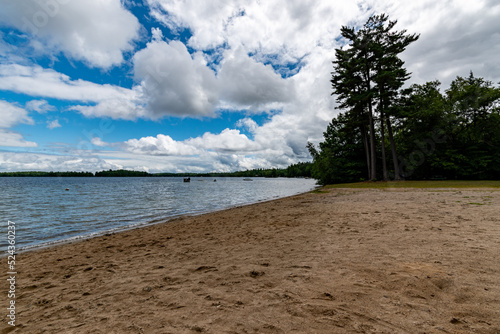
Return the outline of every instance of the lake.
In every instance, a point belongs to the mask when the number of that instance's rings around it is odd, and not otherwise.
[[[1,254],[7,250],[7,228],[8,220],[14,222],[16,227],[16,249],[29,249],[81,238],[86,238],[110,232],[132,228],[167,220],[178,216],[204,213],[242,205],[284,197],[309,191],[315,188],[316,181],[311,179],[265,178],[252,178],[252,181],[246,181],[242,178],[191,178],[191,182],[185,183],[181,177],[88,177],[0,177],[0,213],[3,227],[0,239]]]

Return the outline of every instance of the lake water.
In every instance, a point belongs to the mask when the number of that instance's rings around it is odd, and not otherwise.
[[[235,206],[284,197],[309,191],[315,188],[315,180],[310,179],[262,178],[252,178],[252,181],[245,181],[241,178],[191,178],[191,183],[185,183],[182,178],[158,177],[135,177],[119,178],[93,177],[89,178],[37,177],[0,177],[0,212],[2,231],[0,238],[0,255],[7,251],[7,221],[14,221],[16,228],[16,249],[28,249],[79,238],[85,238],[113,231],[126,229],[169,219],[181,215],[205,213]]]

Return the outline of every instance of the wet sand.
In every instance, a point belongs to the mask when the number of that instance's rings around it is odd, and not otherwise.
[[[0,327],[0,333],[409,333],[500,333],[500,191],[416,189],[370,190],[327,189],[325,193],[310,193],[193,217],[180,218],[170,222],[17,255],[16,327],[8,326],[4,315]],[[5,315],[8,301],[5,291],[0,299]],[[2,282],[6,279],[6,270],[2,270]]]

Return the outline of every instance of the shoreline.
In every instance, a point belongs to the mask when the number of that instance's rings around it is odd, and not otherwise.
[[[167,224],[171,221],[183,218],[195,217],[200,215],[204,215],[241,207],[283,199],[308,193],[322,187],[317,185],[316,188],[306,192],[277,198],[263,199],[256,202],[243,203],[213,210],[204,211],[174,215],[164,218],[160,218],[146,222],[130,224],[126,226],[113,228],[111,229],[98,232],[94,232],[87,235],[74,236],[70,238],[58,240],[37,245],[22,247],[16,250],[16,254],[22,254],[64,245],[104,236],[108,236],[114,234],[156,225],[161,224]],[[8,254],[0,253],[0,259],[7,257]]]
[[[183,216],[189,216],[203,214],[234,207],[285,197],[316,189],[315,181],[305,182],[299,181],[292,187],[287,187],[285,191],[278,186],[275,191],[266,192],[263,188],[268,182],[260,182],[264,179],[259,177],[256,188],[260,190],[256,196],[241,196],[246,187],[240,188],[236,198],[232,199],[225,195],[234,181],[239,181],[240,178],[226,178],[228,182],[214,183],[217,192],[206,200],[201,199],[183,206],[175,197],[169,198],[169,203],[154,203],[150,207],[147,203],[133,202],[134,210],[131,215],[121,215],[121,206],[110,203],[97,204],[100,208],[97,213],[89,217],[89,223],[80,218],[87,217],[87,212],[77,207],[73,212],[58,212],[54,215],[56,223],[54,227],[41,234],[37,232],[38,228],[45,228],[40,221],[45,216],[38,214],[37,219],[27,216],[22,219],[22,214],[18,217],[12,216],[10,220],[22,222],[23,231],[19,231],[24,237],[18,239],[18,249],[19,253],[87,239],[102,235],[133,229],[165,222]],[[51,194],[53,202],[58,199],[76,203],[79,196],[62,191],[64,195],[61,199],[59,188],[55,187]],[[176,182],[167,182],[166,187],[174,188],[181,194],[179,198],[186,195],[192,187],[185,188],[180,178],[180,190]],[[270,183],[289,184],[289,179],[284,183],[278,178]],[[84,188],[73,185],[78,190],[86,194]],[[7,243],[5,239],[0,245],[7,248]],[[0,259],[7,255],[0,252]],[[93,207],[92,203],[87,203],[86,207]],[[71,223],[65,226],[66,219]],[[213,184],[202,182],[208,184],[210,189]],[[198,181],[206,181],[203,177]],[[18,206],[19,213],[23,209]],[[196,188],[201,188],[197,182]],[[61,184],[63,188],[69,185]],[[51,215],[50,211],[44,214]],[[153,212],[148,211],[153,207]],[[92,184],[86,188],[92,188]],[[218,193],[222,193],[222,199]],[[114,194],[108,194],[113,198]]]
[[[17,327],[8,327],[4,319],[2,333],[57,333],[241,333],[320,333],[413,332],[494,333],[500,331],[500,219],[496,217],[500,207],[500,192],[492,190],[449,189],[445,192],[428,189],[394,189],[390,191],[362,189],[323,189],[319,193],[310,192],[193,216],[181,217],[166,222],[70,243],[21,253],[17,259]]]

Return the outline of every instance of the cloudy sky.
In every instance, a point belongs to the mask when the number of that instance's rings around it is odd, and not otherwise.
[[[125,168],[153,172],[182,172],[229,171],[259,168],[285,167],[292,163],[311,160],[305,147],[308,140],[318,144],[328,123],[337,112],[329,81],[336,48],[342,46],[339,32],[342,25],[361,26],[371,14],[387,13],[392,20],[398,20],[397,28],[422,35],[402,56],[412,74],[411,84],[440,79],[444,90],[457,75],[466,76],[471,72],[496,83],[500,81],[500,2],[496,0],[423,0],[417,1],[389,0],[182,0],[0,0],[0,171],[41,170],[96,170]]]

